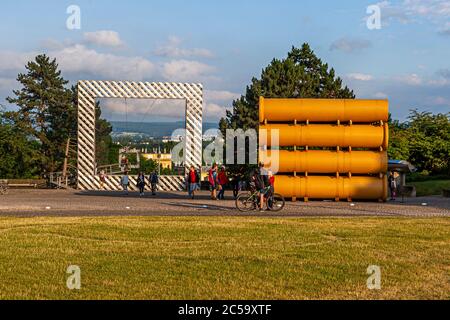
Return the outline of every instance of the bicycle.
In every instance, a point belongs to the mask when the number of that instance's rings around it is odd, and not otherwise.
[[[260,192],[254,188],[254,190],[244,193],[239,194],[235,201],[236,207],[239,211],[243,212],[247,212],[257,210],[260,206]],[[285,200],[283,196],[276,193],[272,194],[270,186],[263,189],[264,197],[264,205],[267,210],[276,212],[280,211],[284,208],[285,204]]]

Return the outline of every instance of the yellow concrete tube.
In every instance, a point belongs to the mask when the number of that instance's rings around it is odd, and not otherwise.
[[[279,147],[299,146],[322,147],[334,147],[377,148],[382,147],[387,150],[388,140],[388,126],[386,123],[382,126],[368,125],[334,125],[320,124],[300,125],[274,124],[260,125],[260,145],[274,146],[273,138],[279,136]]]
[[[351,121],[355,123],[369,123],[379,121],[388,122],[389,105],[388,100],[366,100],[344,99],[267,99],[260,97],[260,109],[259,114],[260,124],[266,120],[269,122],[290,122],[296,120],[300,122],[336,122],[339,120],[345,122]]]
[[[281,194],[286,198],[290,198],[294,197],[299,199],[303,198],[314,199],[342,199],[365,200],[381,200],[385,201],[387,198],[387,179],[385,175],[383,178],[375,177],[366,177],[356,176],[350,178],[346,177],[310,176],[306,177],[277,175],[275,178],[275,192]]]
[[[332,173],[377,174],[381,172],[386,173],[388,169],[388,156],[386,151],[381,152],[373,151],[354,151],[350,152],[334,151],[318,151],[314,150],[304,151],[285,151],[287,150],[269,151],[260,151],[260,161],[275,170],[278,168],[278,172],[288,173],[295,172],[321,173],[319,174]]]

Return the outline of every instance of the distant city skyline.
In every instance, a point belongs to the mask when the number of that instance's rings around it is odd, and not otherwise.
[[[435,0],[363,1],[358,0],[340,1],[249,0],[209,1],[142,1],[130,0],[125,2],[98,0],[59,1],[54,0],[34,1],[2,1],[0,14],[0,104],[13,108],[4,100],[18,87],[17,74],[25,71],[24,66],[38,54],[45,53],[57,59],[64,77],[74,84],[81,79],[192,82],[202,82],[205,90],[204,120],[217,122],[231,106],[231,102],[245,92],[253,77],[259,77],[262,69],[274,58],[284,58],[291,47],[308,42],[319,58],[328,63],[359,98],[390,99],[390,112],[395,119],[406,120],[409,109],[417,108],[421,111],[449,112],[450,105],[450,1]],[[174,119],[185,114],[175,103],[173,108],[158,109],[160,119]],[[380,29],[368,28],[367,20],[373,12],[367,9],[374,5],[380,9]],[[80,9],[79,28],[68,28],[73,12],[71,4]],[[120,105],[120,100],[111,104]]]

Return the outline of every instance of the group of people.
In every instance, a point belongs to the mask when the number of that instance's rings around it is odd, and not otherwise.
[[[216,164],[214,164],[208,173],[208,181],[210,186],[211,198],[213,200],[225,200],[225,194],[226,188],[229,183],[229,179],[227,175],[225,166],[220,167]]]
[[[225,193],[228,187],[232,187],[234,199],[236,198],[239,192],[247,189],[247,181],[242,177],[236,176],[232,179],[231,184],[225,166],[221,166],[214,164],[208,172],[208,182],[212,200],[225,200]],[[254,187],[260,193],[261,199],[261,206],[263,203],[263,199],[267,192],[273,192],[274,184],[274,176],[269,170],[267,173],[261,164],[250,176],[250,185]],[[136,181],[136,185],[139,189],[139,194],[141,197],[145,195],[145,187],[150,184],[152,195],[156,195],[159,181],[159,177],[157,173],[153,171],[147,178],[143,172],[140,172]],[[191,166],[186,176],[186,188],[191,199],[195,199],[196,194],[201,188],[201,176],[198,170],[193,166]],[[127,171],[122,176],[120,182],[125,195],[129,195],[129,188],[131,181]],[[101,188],[104,189],[104,185],[106,181],[106,176],[103,170],[100,174],[100,180]]]
[[[145,195],[145,188],[147,184],[147,180],[144,173],[140,172],[137,179],[136,184],[139,189],[139,193],[141,197]],[[157,187],[157,186],[159,182],[159,177],[157,173],[156,172],[152,172],[148,178],[149,186],[150,184],[151,188],[152,195],[156,195]],[[125,172],[123,176],[121,178],[121,185],[125,194],[128,195],[129,191],[128,190],[130,183],[130,179],[127,172]]]

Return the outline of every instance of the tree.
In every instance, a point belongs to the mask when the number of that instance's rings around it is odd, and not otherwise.
[[[39,174],[35,164],[40,161],[39,150],[39,146],[37,142],[29,139],[25,133],[7,121],[7,118],[2,110],[0,110],[0,178],[12,179],[17,178],[31,178],[35,177]]]
[[[419,112],[416,110],[412,110],[409,119],[409,126],[408,130],[409,134],[409,151],[410,149],[409,160],[416,165],[420,171],[425,170],[433,174],[450,174],[450,113],[444,114],[433,114],[429,112]]]
[[[227,111],[226,117],[220,120],[219,127],[223,135],[226,136],[226,129],[236,129],[240,128],[245,131],[249,129],[257,129],[259,125],[259,97],[263,96],[267,98],[343,98],[351,99],[355,98],[354,93],[347,87],[343,85],[341,78],[337,77],[333,68],[329,69],[328,64],[323,63],[315,54],[306,42],[300,49],[293,47],[284,60],[274,59],[262,72],[260,79],[253,78],[250,85],[246,89],[246,93],[232,103],[232,111]],[[241,169],[237,167],[231,166],[231,171],[236,171]]]
[[[65,157],[65,147],[69,138],[73,132],[76,125],[76,108],[73,102],[73,92],[65,87],[68,82],[62,76],[55,59],[51,60],[45,55],[38,55],[34,61],[29,62],[26,66],[27,73],[18,75],[17,79],[23,87],[19,90],[14,90],[14,98],[8,97],[7,101],[18,106],[19,110],[8,114],[9,118],[13,121],[15,127],[23,131],[28,136],[34,137],[40,146],[40,151],[42,155],[39,165],[39,172],[42,174],[50,172],[54,172],[61,168],[63,162]]]

